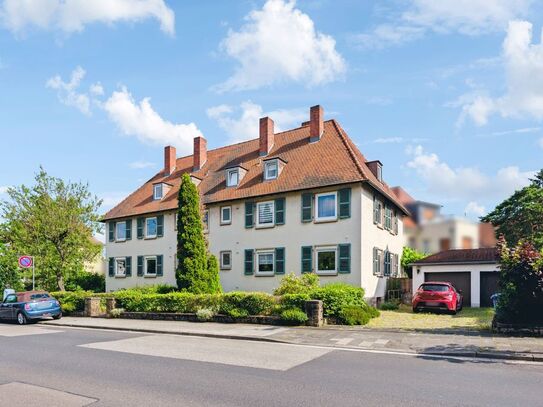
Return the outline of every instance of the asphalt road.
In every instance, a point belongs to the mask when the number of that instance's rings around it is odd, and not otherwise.
[[[543,365],[507,363],[481,360],[439,359],[408,356],[344,351],[314,347],[233,340],[64,328],[60,329],[36,325],[21,327],[9,324],[0,324],[0,405],[19,406],[155,406],[389,406],[466,406],[543,406]]]

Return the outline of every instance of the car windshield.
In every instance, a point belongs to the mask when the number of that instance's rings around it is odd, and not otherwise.
[[[34,300],[38,299],[49,298],[49,294],[45,293],[37,293],[39,294],[34,294],[30,295],[30,300]]]
[[[449,291],[449,286],[441,284],[424,284],[420,286],[423,291],[425,291],[444,292]]]

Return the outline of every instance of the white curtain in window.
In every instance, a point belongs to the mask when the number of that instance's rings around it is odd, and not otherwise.
[[[273,202],[269,202],[265,203],[262,203],[258,205],[259,224],[265,224],[272,223],[273,221]]]

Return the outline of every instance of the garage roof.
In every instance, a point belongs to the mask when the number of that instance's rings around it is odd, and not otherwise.
[[[440,252],[413,263],[413,265],[423,265],[446,264],[460,264],[483,263],[496,263],[498,260],[498,252],[496,248],[481,248],[477,249],[460,249],[448,250]]]

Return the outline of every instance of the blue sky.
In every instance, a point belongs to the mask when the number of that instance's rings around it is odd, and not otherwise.
[[[270,114],[279,129],[293,128],[307,119],[311,105],[322,104],[327,118],[337,118],[368,159],[381,159],[385,178],[390,185],[401,185],[416,198],[444,204],[444,212],[475,218],[527,183],[529,177],[543,166],[543,49],[540,44],[543,19],[541,2],[525,0],[414,0],[378,2],[345,0],[293,1],[219,1],[97,0],[89,3],[72,0],[4,0],[0,5],[0,133],[3,154],[0,163],[0,199],[8,186],[30,183],[40,164],[53,175],[89,183],[91,190],[104,200],[103,211],[113,206],[161,168],[164,144],[176,144],[179,156],[191,152],[193,136],[203,134],[211,148],[258,136],[258,117]]]

